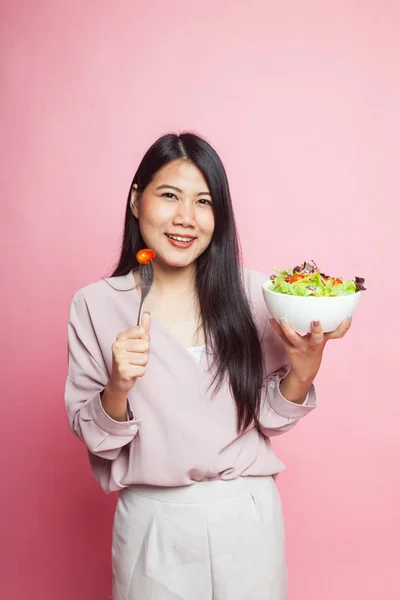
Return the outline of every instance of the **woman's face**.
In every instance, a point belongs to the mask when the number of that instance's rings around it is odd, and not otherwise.
[[[214,215],[210,191],[202,173],[195,165],[184,160],[175,160],[158,171],[139,199],[136,193],[132,197],[131,206],[134,216],[138,218],[141,234],[146,245],[156,252],[156,262],[169,267],[186,267],[194,264],[195,260],[201,255],[210,244],[214,230]]]

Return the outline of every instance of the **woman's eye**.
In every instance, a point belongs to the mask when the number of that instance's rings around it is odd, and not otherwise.
[[[162,194],[162,196],[167,198],[168,199],[176,199],[176,195],[172,193],[168,192],[166,192]]]
[[[202,198],[198,200],[198,203],[205,205],[207,205],[212,206],[212,202],[210,200],[203,198]]]

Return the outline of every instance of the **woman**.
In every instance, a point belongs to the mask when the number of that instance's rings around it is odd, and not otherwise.
[[[72,429],[87,446],[94,475],[105,492],[121,490],[115,516],[112,548],[114,600],[283,600],[286,595],[286,571],[284,549],[284,529],[280,500],[273,478],[285,467],[276,457],[268,439],[289,430],[315,407],[314,381],[327,339],[342,337],[351,325],[348,319],[332,334],[323,334],[319,322],[312,322],[312,333],[302,338],[283,319],[280,324],[269,318],[261,293],[266,274],[239,268],[238,243],[228,183],[222,163],[213,148],[199,136],[188,134],[162,136],[146,153],[134,177],[128,198],[120,262],[112,276],[79,290],[72,301],[69,325],[69,372],[66,389],[66,403]],[[135,327],[141,293],[136,252],[145,247],[155,250],[155,279],[140,326]]]

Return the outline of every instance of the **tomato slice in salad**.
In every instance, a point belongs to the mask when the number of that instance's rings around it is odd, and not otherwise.
[[[293,283],[297,281],[302,280],[305,278],[305,275],[295,272],[288,280],[289,283]]]
[[[139,251],[138,251],[136,255],[137,261],[141,264],[146,264],[152,261],[155,257],[155,253],[153,250],[149,249],[143,249]]]
[[[332,282],[333,287],[337,287],[339,285],[343,283],[343,280],[342,280],[338,278],[330,277],[328,277],[324,279],[325,283],[329,281]]]

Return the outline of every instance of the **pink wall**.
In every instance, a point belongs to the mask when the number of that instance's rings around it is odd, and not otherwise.
[[[1,8],[0,54],[1,58],[0,124],[2,200],[0,242],[3,259],[1,304],[2,330],[1,365],[2,516],[4,520],[1,597],[8,600],[107,600],[110,595],[110,540],[115,496],[106,497],[92,480],[84,449],[68,430],[62,399],[66,366],[66,322],[72,293],[78,288],[109,272],[117,255],[126,195],[131,177],[144,150],[160,133],[191,128],[207,136],[221,153],[230,177],[246,264],[269,272],[273,265],[287,266],[311,258],[336,275],[364,275],[369,283],[349,337],[328,347],[319,380],[319,409],[311,418],[274,444],[289,469],[279,479],[287,521],[290,600],[398,599],[399,481],[398,314],[399,277],[388,287],[398,268],[399,188],[399,4],[394,0],[284,1],[240,0],[110,2],[89,0],[21,1],[3,0]]]

